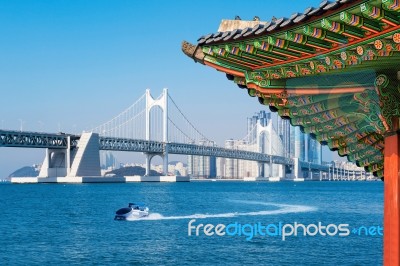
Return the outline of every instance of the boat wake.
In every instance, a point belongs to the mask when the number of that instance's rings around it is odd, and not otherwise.
[[[309,212],[315,211],[318,209],[312,206],[283,204],[255,201],[233,200],[230,202],[236,202],[236,203],[266,206],[274,209],[270,210],[266,210],[247,212],[233,212],[213,214],[196,214],[181,216],[164,216],[159,213],[150,213],[149,216],[144,217],[140,218],[133,218],[128,220],[130,221],[153,220],[168,220],[191,219],[219,218],[228,218],[242,216],[264,216],[271,215],[292,213]]]

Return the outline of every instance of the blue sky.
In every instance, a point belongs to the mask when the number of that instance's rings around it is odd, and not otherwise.
[[[101,0],[61,1],[0,1],[0,127],[19,130],[22,119],[24,130],[57,132],[60,127],[63,132],[81,131],[97,125],[111,118],[131,104],[149,87],[156,96],[166,87],[176,102],[196,127],[221,145],[226,138],[242,138],[245,134],[247,117],[264,108],[255,98],[248,97],[246,92],[227,80],[224,74],[194,62],[181,52],[181,43],[184,39],[194,44],[200,35],[216,32],[222,19],[233,19],[237,14],[244,20],[252,20],[255,14],[263,20],[284,16],[288,17],[295,12],[301,12],[309,6],[318,6],[320,1],[202,1],[198,2],[178,1],[107,1]],[[42,161],[45,150],[14,149],[1,148],[0,153],[0,176],[5,176],[17,168]]]

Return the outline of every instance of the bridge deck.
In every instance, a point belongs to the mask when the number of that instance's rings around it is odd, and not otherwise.
[[[294,165],[294,160],[286,157],[242,150],[237,150],[211,146],[205,146],[192,144],[176,143],[167,143],[163,142],[134,139],[107,137],[99,137],[99,150],[139,152],[161,154],[167,152],[170,154],[195,155],[200,156],[211,156],[269,163],[272,159],[273,164]],[[0,130],[0,147],[42,148],[59,149],[67,149],[68,145],[68,138],[70,138],[70,147],[75,148],[80,137],[81,136],[72,134],[56,133],[28,132],[24,131],[10,131]],[[329,166],[305,162],[300,162],[301,168],[328,172]]]

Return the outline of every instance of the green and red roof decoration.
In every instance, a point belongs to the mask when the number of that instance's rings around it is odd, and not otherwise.
[[[383,153],[385,136],[395,133],[394,124],[398,123],[400,115],[399,61],[400,55],[400,0],[339,0],[334,2],[324,1],[316,8],[307,8],[302,14],[297,13],[288,18],[275,19],[270,22],[251,22],[252,27],[241,26],[242,21],[234,21],[235,28],[223,28],[218,32],[200,37],[196,46],[184,41],[182,47],[183,52],[194,60],[224,73],[241,88],[247,89],[249,95],[257,98],[261,104],[269,106],[271,110],[276,111],[284,118],[290,119],[292,125],[301,127],[302,131],[309,134],[323,144],[328,145],[331,150],[338,150],[339,155],[344,156],[379,177],[383,177]],[[243,25],[250,25],[243,21]]]

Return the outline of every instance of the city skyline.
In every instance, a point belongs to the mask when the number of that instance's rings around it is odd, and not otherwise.
[[[321,145],[309,135],[302,133],[299,128],[292,127],[288,120],[283,119],[269,110],[260,110],[251,116],[247,117],[247,132],[245,137],[241,139],[229,139],[225,140],[224,147],[228,149],[246,150],[256,152],[262,152],[267,154],[293,158],[298,158],[302,161],[318,164],[322,164],[322,152]],[[286,169],[282,166],[274,164],[271,170],[269,164],[263,164],[259,170],[258,162],[225,158],[220,158],[201,156],[194,156],[187,156],[188,171],[189,175],[207,178],[222,177],[235,178],[239,178],[261,176],[272,176],[285,178],[290,169]],[[209,146],[216,146],[215,142],[203,140],[202,145]]]
[[[262,1],[251,7],[243,9],[244,1],[233,1],[209,2],[215,7],[207,12],[207,21],[201,13],[193,12],[190,7],[179,2],[167,3],[148,1],[144,3],[119,1],[97,1],[95,5],[80,1],[75,2],[61,1],[56,3],[51,1],[19,2],[1,1],[0,20],[4,26],[0,31],[2,52],[0,85],[5,96],[0,98],[1,128],[21,130],[79,133],[105,121],[128,106],[149,87],[155,96],[166,86],[187,116],[212,139],[222,146],[225,139],[242,137],[247,130],[240,125],[248,115],[263,108],[254,99],[242,97],[245,92],[234,86],[215,71],[202,68],[186,58],[179,49],[182,39],[196,40],[200,35],[219,24],[221,18],[233,18],[237,15],[246,20],[251,20],[257,15],[263,20],[268,20],[277,15],[287,16],[288,12],[297,12],[311,5],[316,6],[320,1],[310,1],[306,4],[294,2],[289,7],[283,3],[278,3],[272,7]],[[20,167],[41,162],[45,150],[13,149],[3,148],[0,152],[0,175],[5,176]],[[220,128],[219,121],[213,117],[224,117],[224,133]],[[167,29],[163,28],[164,22],[168,22]],[[260,12],[260,6],[268,11]]]

